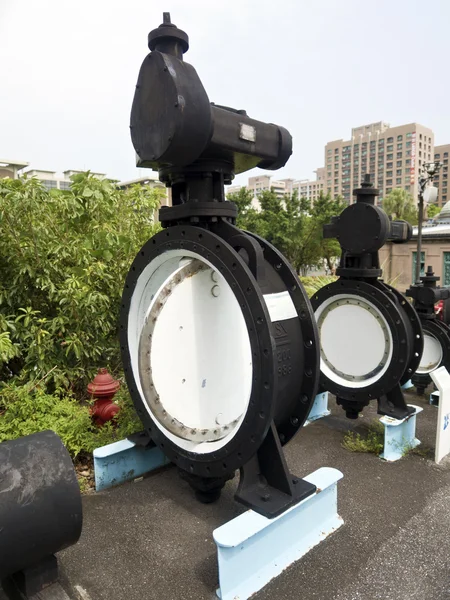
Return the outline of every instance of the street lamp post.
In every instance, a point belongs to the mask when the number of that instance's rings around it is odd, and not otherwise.
[[[427,185],[433,178],[442,166],[440,162],[436,160],[432,162],[424,163],[419,179],[419,193],[418,216],[418,225],[417,246],[415,272],[415,284],[421,284],[420,275],[422,239],[422,230],[424,206],[424,192]]]

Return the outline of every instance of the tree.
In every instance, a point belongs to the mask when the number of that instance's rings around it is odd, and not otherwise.
[[[287,194],[282,199],[273,191],[264,190],[258,197],[260,207],[259,211],[250,206],[254,195],[243,187],[237,194],[229,194],[228,199],[235,202],[241,210],[238,219],[238,225],[242,228],[262,236],[280,250],[291,263],[297,272],[305,274],[309,268],[320,265],[324,260],[331,272],[334,268],[334,260],[340,253],[340,247],[336,240],[323,239],[323,224],[330,222],[332,216],[340,214],[346,204],[339,198],[334,200],[328,195],[321,195],[312,207],[307,199],[301,198],[295,192],[290,198]]]
[[[415,226],[418,222],[418,213],[412,195],[405,190],[400,188],[395,188],[383,199],[383,208],[387,215],[394,220],[405,220]]]
[[[441,207],[435,204],[431,204],[426,207],[426,212],[428,219],[432,219],[438,215],[441,211]]]

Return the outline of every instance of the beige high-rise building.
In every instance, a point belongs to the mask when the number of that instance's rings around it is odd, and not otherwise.
[[[316,180],[298,180],[294,181],[293,186],[293,190],[297,191],[298,197],[307,199],[313,204],[317,199],[321,193],[325,193],[325,168],[320,168],[315,171],[316,175]]]
[[[434,177],[434,186],[438,188],[438,195],[437,204],[442,207],[446,202],[450,200],[450,185],[448,185],[449,173],[450,144],[445,144],[447,145],[435,146],[434,151],[434,159],[439,161],[443,164],[437,176]]]
[[[286,181],[292,181],[290,180],[284,180],[278,181],[272,180],[271,175],[259,175],[261,176],[249,177],[248,180],[247,189],[253,192],[256,197],[263,191],[268,191],[273,190],[279,198],[283,198],[286,193],[288,193]]]
[[[377,122],[352,129],[350,140],[338,140],[330,142],[325,146],[325,191],[334,196],[340,195],[350,204],[353,200],[352,191],[360,186],[365,174],[369,173],[374,186],[380,190],[379,203],[393,188],[402,188],[410,192],[416,202],[418,193],[418,176],[423,163],[431,160],[434,155],[434,135],[432,130],[416,123],[393,127],[383,122]]]

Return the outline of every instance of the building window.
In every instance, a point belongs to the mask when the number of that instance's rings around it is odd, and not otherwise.
[[[401,176],[402,174],[402,169],[397,169],[396,174],[397,176]]]
[[[400,158],[402,158],[402,152],[397,152],[397,156],[398,160]]]
[[[422,155],[422,153],[419,149],[419,157],[423,156]]]
[[[434,158],[436,159],[440,159],[440,154],[434,154]]]
[[[378,143],[380,147],[381,146],[384,145],[384,139],[379,139]]]
[[[328,148],[327,153],[329,156],[332,152],[332,150],[330,149],[329,150]]]
[[[339,152],[339,148],[335,148],[334,152],[336,153],[334,154],[338,154]]]
[[[393,158],[393,154],[387,154],[387,160],[392,160]]]
[[[450,154],[448,152],[444,152],[443,156],[444,158],[448,158],[448,154]]]
[[[405,164],[406,166],[410,166],[411,164],[411,159],[406,159]]]
[[[397,144],[397,150],[401,150],[402,148],[402,143],[398,143],[400,144]]]
[[[413,251],[412,254],[412,283],[416,282],[415,281],[416,275],[415,277],[416,266],[417,256],[417,252]],[[420,274],[421,276],[425,275],[425,252],[421,251],[421,255]]]
[[[403,136],[402,135],[398,135],[397,138],[397,140],[398,142],[403,140]]]
[[[422,146],[422,144],[420,141],[419,143],[419,147],[421,150]]]
[[[406,138],[411,138],[412,136],[412,132],[408,132],[407,134],[406,132]]]
[[[419,135],[420,140],[422,140],[422,134]]]
[[[358,151],[359,149],[359,144],[354,144],[353,149],[355,150],[353,151]]]
[[[402,179],[401,181],[401,176],[400,178],[396,178],[396,183],[397,185],[401,185]]]
[[[411,148],[412,143],[411,141],[407,141],[405,145],[406,149]]]
[[[392,162],[388,162],[386,165],[386,169],[387,167],[388,169],[393,167],[393,163]]]
[[[397,167],[401,167],[402,166],[402,162],[401,160],[397,160]]]
[[[391,144],[389,145],[387,145],[387,150],[388,152],[393,150],[393,145]]]
[[[443,285],[447,287],[450,286],[450,252],[443,252],[443,275],[444,273],[443,281]]]
[[[41,180],[42,183],[45,188],[51,190],[49,189],[53,189],[57,188],[57,182],[54,180]]]
[[[394,139],[393,141],[393,137],[389,137],[388,139],[387,137],[387,142],[389,143],[393,143]]]
[[[71,185],[71,182],[60,181],[60,190],[69,190]]]
[[[391,186],[392,184],[392,179],[387,179],[386,181],[386,185]]]
[[[389,194],[392,190],[393,189],[389,187],[387,188],[386,189],[386,194]]]

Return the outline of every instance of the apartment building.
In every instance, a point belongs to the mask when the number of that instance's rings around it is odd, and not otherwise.
[[[272,177],[269,175],[261,175],[257,176],[248,178],[247,189],[252,192],[256,198],[262,191],[266,191],[273,190],[278,198],[284,198],[284,194],[289,193],[289,184],[286,183],[294,180],[288,180],[272,181]]]
[[[434,151],[434,159],[440,161],[443,165],[438,173],[434,178],[434,185],[438,190],[437,204],[440,206],[444,206],[450,199],[450,186],[448,185],[449,171],[450,143],[445,145],[435,146]]]
[[[293,191],[297,191],[298,197],[307,199],[313,204],[317,200],[320,194],[325,192],[325,168],[320,168],[315,171],[316,175],[316,180],[306,180],[308,179],[294,181],[293,186]]]
[[[341,195],[348,203],[352,202],[352,190],[358,187],[366,173],[370,173],[372,182],[380,190],[379,203],[393,188],[403,188],[412,194],[413,198],[418,199],[418,176],[423,163],[431,160],[434,155],[434,135],[432,130],[417,123],[413,123],[396,127],[392,127],[387,123],[381,121],[357,127],[352,129],[350,140],[337,140],[327,143],[325,147],[325,183],[324,190],[334,196]]]
[[[16,178],[20,177],[20,172],[25,168],[29,166],[29,163],[25,161],[18,161],[6,159],[0,159],[0,179],[5,178],[18,179]]]
[[[64,171],[62,175],[58,175],[57,172],[46,170],[31,169],[20,174],[20,177],[25,176],[28,178],[34,177],[40,180],[45,188],[49,190],[53,189],[68,190],[70,189],[71,181],[71,176],[81,173],[84,171],[70,170]],[[92,175],[100,179],[104,178],[106,174],[90,172]]]

